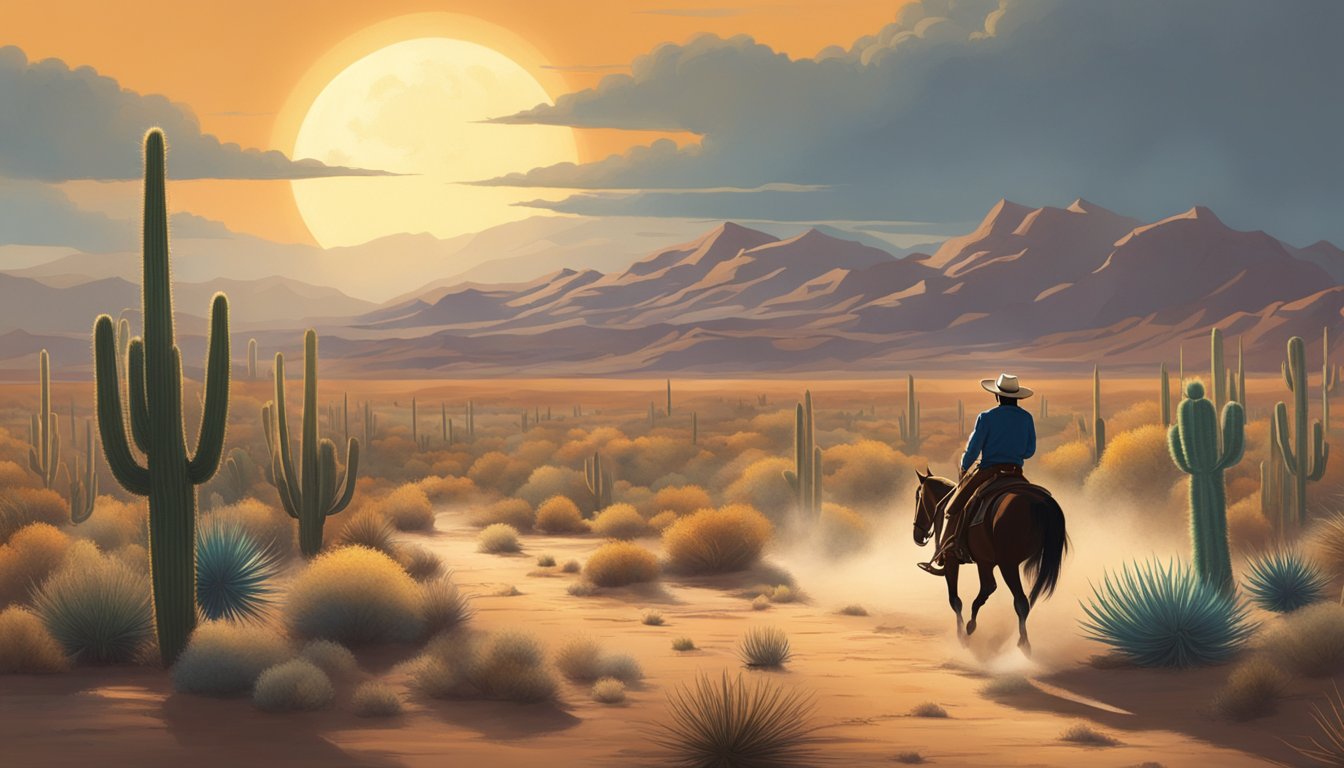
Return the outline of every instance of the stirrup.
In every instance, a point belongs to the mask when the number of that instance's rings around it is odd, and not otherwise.
[[[937,576],[942,576],[946,575],[946,567],[935,565],[932,561],[916,563],[918,567],[928,573]]]

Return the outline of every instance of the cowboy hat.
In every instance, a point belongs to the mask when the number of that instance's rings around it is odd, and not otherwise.
[[[1035,393],[1031,389],[1021,386],[1017,376],[1003,373],[996,379],[985,379],[981,381],[981,386],[987,391],[1002,396],[1015,399],[1022,399],[1030,397]]]

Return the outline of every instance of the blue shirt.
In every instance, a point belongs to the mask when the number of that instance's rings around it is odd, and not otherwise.
[[[963,472],[978,460],[984,465],[1003,464],[1022,465],[1026,459],[1034,455],[1036,448],[1036,437],[1033,418],[1029,412],[1020,406],[1004,406],[1000,405],[979,414],[963,455],[961,467]]]

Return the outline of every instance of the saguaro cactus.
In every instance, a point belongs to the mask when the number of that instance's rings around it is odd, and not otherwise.
[[[1220,409],[1227,400],[1227,370],[1224,364],[1224,348],[1221,330],[1215,327],[1210,332],[1211,353],[1210,362],[1210,385],[1213,390],[1209,393],[1215,410]]]
[[[363,421],[364,443],[371,451],[373,438],[376,434],[377,426],[377,419],[376,414],[370,402],[366,401],[363,407]]]
[[[1322,415],[1321,420],[1324,433],[1328,436],[1330,432],[1330,398],[1337,385],[1339,370],[1339,366],[1331,366],[1329,359],[1330,353],[1328,327],[1323,329],[1323,356],[1322,379]]]
[[[1238,340],[1238,360],[1236,377],[1237,381],[1237,402],[1241,404],[1244,411],[1247,407],[1246,379],[1245,370],[1245,359],[1244,354],[1243,339],[1239,335]]]
[[[255,380],[258,375],[258,353],[257,340],[251,337],[248,342],[248,347],[247,370],[249,380]]]
[[[1176,421],[1169,430],[1169,447],[1174,462],[1179,469],[1190,476],[1190,508],[1191,534],[1195,567],[1202,580],[1228,592],[1234,589],[1227,536],[1224,471],[1241,461],[1244,449],[1244,410],[1238,402],[1228,402],[1222,411],[1221,444],[1216,414],[1211,402],[1206,399],[1203,384],[1196,379],[1186,385],[1185,397],[1177,408]]]
[[[98,493],[98,486],[96,468],[97,455],[93,436],[92,421],[85,421],[86,431],[86,456],[82,458],[75,455],[75,467],[69,482],[69,504],[72,523],[77,525],[85,521],[91,516]]]
[[[1261,512],[1277,533],[1284,533],[1287,528],[1287,516],[1291,503],[1290,499],[1291,489],[1287,478],[1288,474],[1279,447],[1276,422],[1273,418],[1269,420],[1269,456],[1267,461],[1260,464],[1261,495]]]
[[[910,452],[915,452],[919,450],[922,441],[921,430],[920,405],[916,398],[914,375],[907,375],[907,395],[906,410],[898,419],[902,441]]]
[[[475,432],[475,418],[474,401],[468,401],[466,409],[466,424],[468,440],[474,440]]]
[[[795,495],[798,511],[806,518],[816,518],[820,515],[822,494],[821,449],[814,444],[815,425],[811,392],[807,390],[803,402],[796,406],[795,425],[794,470],[786,470],[783,475]]]
[[[1160,384],[1159,399],[1161,418],[1163,426],[1169,427],[1171,424],[1171,396],[1168,371],[1165,362],[1160,365],[1160,374],[1159,378]]]
[[[610,473],[604,469],[601,457],[598,452],[594,452],[593,456],[585,461],[585,482],[594,502],[594,516],[611,504],[613,482]]]
[[[1324,438],[1323,425],[1319,420],[1311,423],[1311,448],[1308,454],[1308,428],[1307,383],[1305,357],[1305,343],[1301,337],[1293,336],[1287,344],[1287,359],[1281,366],[1286,385],[1293,394],[1294,410],[1293,430],[1289,431],[1287,405],[1282,400],[1275,405],[1275,420],[1276,434],[1284,465],[1294,482],[1294,503],[1297,522],[1303,526],[1307,520],[1306,490],[1308,481],[1316,482],[1324,476],[1329,454],[1329,447]]]
[[[145,159],[142,290],[144,337],[130,340],[127,355],[127,400],[123,402],[118,378],[117,343],[113,319],[107,315],[98,316],[94,329],[95,384],[99,427],[107,463],[117,481],[130,493],[149,497],[149,552],[157,633],[162,664],[171,665],[185,645],[197,619],[195,558],[196,486],[208,481],[218,469],[223,449],[228,411],[230,367],[228,304],[224,294],[215,294],[212,304],[201,423],[195,453],[188,459],[183,424],[180,351],[175,342],[170,275],[165,182],[165,150],[163,133],[153,128],[145,136]],[[148,459],[143,466],[132,453],[131,438]],[[130,440],[124,420],[129,412]]]
[[[52,488],[56,484],[60,466],[61,444],[56,413],[52,411],[50,392],[50,362],[47,350],[42,349],[39,356],[39,373],[40,383],[38,412],[30,416],[30,438],[29,467],[41,480],[44,488]]]
[[[304,399],[302,421],[301,464],[296,472],[287,421],[283,354],[277,353],[275,359],[275,399],[262,407],[263,425],[271,458],[271,479],[278,491],[284,510],[299,523],[300,549],[307,558],[317,555],[322,547],[322,532],[325,519],[344,510],[353,498],[358,470],[359,441],[350,437],[347,446],[347,463],[344,477],[340,474],[333,440],[319,438],[318,419],[317,333],[310,328],[305,335]]]
[[[672,415],[672,388],[671,390],[670,378],[666,382],[666,415],[670,418]]]
[[[1106,435],[1105,422],[1101,414],[1101,391],[1099,365],[1094,367],[1092,402],[1093,412],[1092,425],[1093,447],[1093,455],[1094,465],[1099,465],[1106,447]]]

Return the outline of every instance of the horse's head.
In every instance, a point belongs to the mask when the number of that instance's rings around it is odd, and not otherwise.
[[[918,480],[915,496],[915,516],[913,526],[913,540],[919,546],[924,546],[936,535],[941,523],[937,508],[938,504],[952,488],[952,484],[941,478],[933,476],[927,467],[924,473],[916,472]]]

